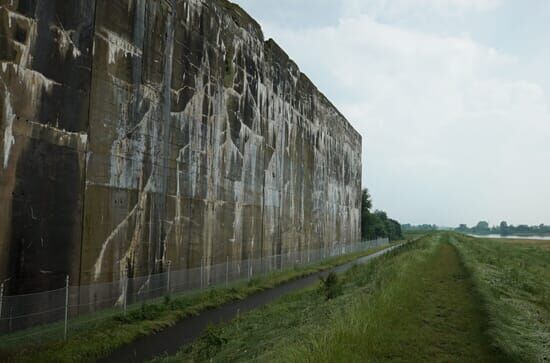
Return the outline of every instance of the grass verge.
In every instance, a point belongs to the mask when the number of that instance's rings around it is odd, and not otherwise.
[[[287,270],[236,284],[229,288],[215,288],[199,293],[176,296],[135,308],[125,316],[119,315],[93,322],[79,329],[79,331],[71,334],[68,342],[54,342],[38,345],[13,347],[0,349],[0,362],[92,362],[107,355],[119,347],[129,343],[139,337],[152,334],[173,325],[182,319],[235,300],[243,299],[253,294],[311,274],[350,262],[360,257],[374,253],[384,248],[378,248],[328,259],[319,263]]]

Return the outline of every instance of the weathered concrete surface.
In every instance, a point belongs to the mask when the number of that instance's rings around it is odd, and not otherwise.
[[[10,278],[12,293],[60,287],[65,273],[82,284],[118,280],[127,267],[134,277],[163,271],[169,260],[175,269],[222,263],[227,259],[243,259],[355,242],[360,239],[361,137],[272,40],[265,42],[259,25],[237,6],[223,0],[26,0],[0,0],[0,223],[0,279]]]
[[[12,294],[61,287],[67,272],[73,279],[79,279],[84,176],[87,139],[89,97],[91,74],[91,52],[93,36],[93,1],[83,0],[65,1],[34,1],[0,0],[0,280],[10,278]]]

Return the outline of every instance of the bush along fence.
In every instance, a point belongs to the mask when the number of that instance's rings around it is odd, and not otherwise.
[[[389,245],[389,240],[385,238],[355,244],[322,249],[298,251],[256,259],[229,261],[229,257],[223,264],[207,265],[203,262],[202,267],[172,271],[168,262],[166,272],[139,277],[125,278],[111,283],[71,286],[67,275],[65,286],[59,289],[30,294],[11,296],[4,296],[4,285],[0,284],[0,348],[25,343],[39,343],[45,340],[66,340],[71,331],[76,331],[94,322],[126,312],[130,307],[168,295],[194,292],[215,287],[227,287],[231,283],[249,280],[275,272],[319,262],[329,258]]]

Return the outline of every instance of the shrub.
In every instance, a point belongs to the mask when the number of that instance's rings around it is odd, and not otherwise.
[[[323,295],[328,300],[332,299],[338,296],[342,293],[342,287],[339,281],[337,274],[331,271],[325,278],[320,277],[321,283],[320,290]]]

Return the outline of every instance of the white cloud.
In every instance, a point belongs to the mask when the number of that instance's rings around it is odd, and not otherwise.
[[[376,17],[380,16],[393,17],[406,14],[411,16],[411,13],[431,12],[448,17],[462,15],[469,12],[481,13],[497,9],[501,5],[501,0],[376,0],[372,1],[354,0],[342,0],[342,7],[346,16],[352,16],[355,14],[367,13]]]
[[[492,10],[496,8],[500,5],[500,0],[388,0],[382,1],[388,4],[399,4],[402,8],[407,9],[422,6],[431,7],[443,11],[460,10],[482,12]]]
[[[466,36],[454,37],[429,34],[383,24],[363,15],[341,21],[337,26],[316,28],[298,31],[267,24],[266,29],[340,108],[364,138],[364,183],[372,189],[376,204],[402,220],[416,223],[433,222],[444,224],[473,223],[476,219],[489,218],[496,224],[500,218],[507,218],[512,222],[534,223],[547,222],[539,219],[550,215],[550,189],[547,185],[550,175],[550,120],[547,91],[539,84],[520,79],[510,79],[506,74],[516,74],[524,66],[518,58],[477,43]],[[445,0],[436,3],[479,10],[498,5],[496,1]],[[435,0],[413,0],[412,2],[435,3]]]

